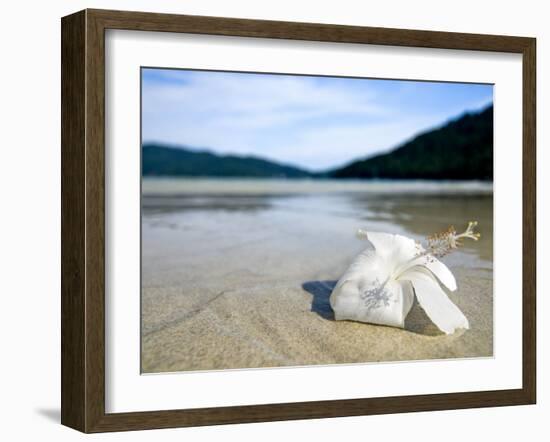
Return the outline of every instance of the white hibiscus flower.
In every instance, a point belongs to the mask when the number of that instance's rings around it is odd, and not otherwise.
[[[469,329],[468,320],[442,289],[441,284],[451,291],[455,291],[457,287],[455,278],[447,266],[437,259],[460,246],[463,238],[479,239],[479,234],[473,231],[478,222],[470,222],[465,232],[458,235],[453,227],[442,233],[429,237],[426,247],[405,236],[385,233],[359,231],[358,235],[367,242],[367,248],[355,259],[336,285],[330,297],[330,303],[335,315],[335,320],[351,320],[404,328],[405,319],[411,308],[415,296],[427,315],[440,330],[448,334],[454,333],[458,329]]]

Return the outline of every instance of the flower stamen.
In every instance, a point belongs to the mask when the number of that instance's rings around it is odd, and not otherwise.
[[[477,221],[470,221],[465,231],[458,235],[454,226],[450,226],[447,230],[430,236],[427,239],[426,253],[436,257],[442,257],[461,246],[462,246],[462,239],[467,238],[477,241],[481,237],[480,233],[474,231],[474,228],[478,225]]]

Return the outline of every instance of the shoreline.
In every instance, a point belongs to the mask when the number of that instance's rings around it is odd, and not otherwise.
[[[290,179],[224,178],[146,177],[142,179],[142,195],[146,197],[165,197],[179,195],[199,194],[210,195],[291,194],[299,194],[338,193],[345,192],[375,194],[399,194],[440,195],[492,195],[494,183],[486,181],[447,181],[425,180],[369,180],[347,179]]]

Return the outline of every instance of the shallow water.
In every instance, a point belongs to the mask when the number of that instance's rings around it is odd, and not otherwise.
[[[395,340],[410,339],[409,351],[388,351],[383,346],[366,354],[359,361],[484,356],[492,355],[492,296],[493,204],[491,184],[479,182],[417,182],[302,180],[231,180],[145,179],[142,185],[142,307],[143,371],[163,371],[253,367],[358,361],[351,348],[347,354],[338,349],[338,334],[347,333],[359,324],[333,322],[328,302],[331,286],[365,245],[354,236],[357,228],[403,234],[420,240],[451,225],[461,230],[471,220],[478,220],[482,241],[466,243],[464,248],[445,258],[445,263],[457,274],[459,305],[473,323],[467,337],[451,346],[443,340],[429,350],[426,342],[396,333],[407,333],[425,337],[439,334],[429,320],[413,310],[406,331],[377,326],[377,334],[386,332],[389,348]],[[334,346],[319,350],[316,341],[304,339],[297,325],[301,321],[329,337]],[[358,335],[374,330],[374,326],[361,324]],[[192,336],[195,347],[203,349],[198,353],[189,348]],[[283,309],[285,313],[278,323],[275,318]],[[294,338],[302,347],[292,350]],[[228,341],[237,351],[227,352]],[[242,309],[249,310],[249,315],[242,315]]]

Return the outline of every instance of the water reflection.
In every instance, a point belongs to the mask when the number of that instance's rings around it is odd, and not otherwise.
[[[302,193],[298,192],[285,193],[225,192],[221,183],[218,190],[194,194],[190,192],[165,194],[159,193],[142,195],[142,212],[144,226],[177,228],[180,223],[188,228],[191,224],[200,225],[205,218],[226,226],[235,221],[234,215],[239,215],[238,219],[243,226],[248,224],[247,216],[251,223],[260,216],[279,221],[280,225],[291,223],[296,233],[305,228],[315,229],[323,219],[325,227],[329,225],[338,230],[340,224],[348,228],[350,222],[359,227],[412,235],[419,239],[453,225],[459,230],[466,226],[468,221],[477,219],[483,239],[477,243],[469,241],[462,250],[473,252],[482,260],[493,261],[493,199],[491,194],[467,191],[438,193],[432,189],[424,194],[419,188],[409,193],[367,190],[362,192],[355,189],[348,191],[340,189],[334,192],[323,191]]]
[[[162,213],[168,214],[182,212],[205,211],[251,211],[268,210],[272,205],[271,201],[278,196],[274,195],[227,195],[220,194],[216,195],[150,195],[142,196],[141,203],[143,216]]]

